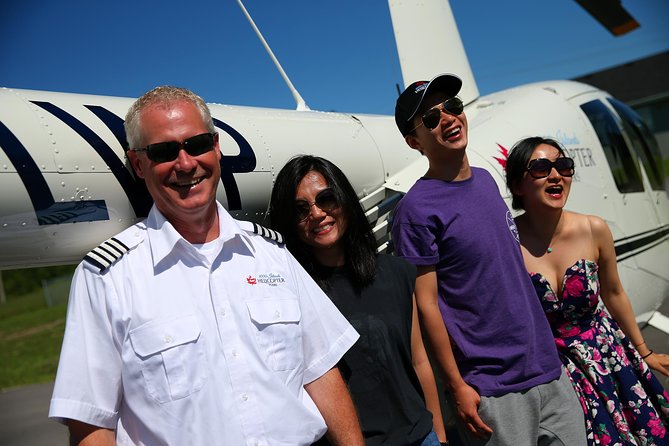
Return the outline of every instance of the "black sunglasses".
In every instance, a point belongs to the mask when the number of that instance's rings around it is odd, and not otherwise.
[[[554,161],[544,158],[540,158],[530,161],[526,170],[534,178],[539,179],[548,177],[553,168],[562,176],[566,177],[570,177],[574,175],[575,169],[574,171],[575,164],[573,158],[561,157]]]
[[[459,97],[454,97],[448,99],[442,103],[426,111],[421,117],[421,123],[412,129],[410,133],[416,130],[420,125],[424,125],[427,129],[431,130],[437,127],[441,119],[441,113],[443,112],[452,115],[457,116],[463,113],[464,107],[462,102]]]
[[[311,207],[314,205],[318,206],[322,211],[327,212],[331,211],[339,207],[339,203],[335,194],[331,188],[326,188],[317,194],[315,201],[310,203],[305,200],[297,200],[295,204],[296,214],[297,220],[300,222],[305,220],[311,215]]]
[[[141,148],[131,149],[137,152],[146,152],[148,158],[152,161],[157,163],[161,163],[175,160],[178,156],[179,152],[182,148],[191,156],[196,156],[201,155],[213,149],[217,133],[204,133],[187,138],[183,143],[175,141],[162,142],[158,143],[150,144],[145,148]]]

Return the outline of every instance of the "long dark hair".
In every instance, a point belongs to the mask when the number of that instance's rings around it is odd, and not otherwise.
[[[566,156],[565,152],[560,143],[553,139],[536,136],[523,139],[514,144],[508,156],[506,164],[506,185],[512,195],[512,207],[517,210],[524,209],[524,205],[522,197],[517,195],[513,192],[514,187],[523,179],[529,161],[534,151],[539,145],[544,144],[549,145],[557,149],[562,157]]]
[[[347,222],[347,228],[341,239],[344,247],[346,266],[355,285],[362,287],[372,282],[375,276],[376,252],[376,242],[371,226],[364,213],[356,193],[344,173],[333,163],[321,157],[306,155],[300,155],[291,159],[279,172],[272,190],[269,212],[269,225],[284,236],[288,248],[309,274],[313,276],[323,286],[323,279],[316,274],[317,263],[311,247],[300,240],[297,234],[296,194],[299,183],[311,170],[320,173],[334,193]]]

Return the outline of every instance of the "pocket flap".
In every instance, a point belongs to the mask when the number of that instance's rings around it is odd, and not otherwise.
[[[301,312],[297,299],[268,299],[266,300],[261,300],[247,301],[246,303],[251,319],[258,324],[293,323],[299,322],[301,318]]]
[[[134,350],[139,356],[144,357],[152,355],[176,346],[197,340],[200,334],[200,330],[196,316],[191,314],[176,317],[166,320],[158,320],[148,322],[130,331],[129,336]]]

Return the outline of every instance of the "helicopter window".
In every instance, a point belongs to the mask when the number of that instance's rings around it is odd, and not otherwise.
[[[660,100],[655,101],[651,104],[647,104],[635,106],[634,109],[641,117],[644,122],[649,128],[650,131],[656,134],[669,131],[669,96]]]
[[[594,100],[581,105],[581,108],[587,116],[597,135],[602,146],[618,190],[622,193],[640,192],[644,190],[639,171],[638,165],[635,157],[633,157],[624,139],[616,119],[610,110],[600,100]]]
[[[653,190],[664,190],[664,173],[662,167],[662,156],[658,145],[652,133],[637,113],[627,105],[613,98],[609,98],[608,100],[621,117],[625,131],[628,135],[631,142],[634,148],[639,155]]]

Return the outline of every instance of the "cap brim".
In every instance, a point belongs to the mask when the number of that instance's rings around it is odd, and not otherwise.
[[[429,93],[436,92],[443,92],[450,97],[456,96],[460,90],[462,85],[462,81],[458,76],[451,74],[441,74],[429,81],[428,85],[424,90],[420,99],[416,107],[406,121],[406,122],[410,122],[414,117],[421,106],[424,99]]]

